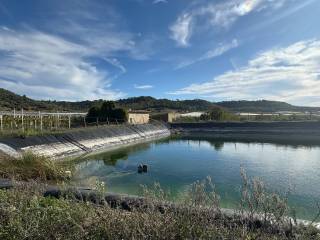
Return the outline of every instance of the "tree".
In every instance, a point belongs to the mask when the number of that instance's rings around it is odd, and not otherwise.
[[[105,101],[99,106],[95,106],[90,108],[87,115],[87,121],[90,122],[94,122],[98,119],[99,121],[106,122],[106,121],[113,122],[126,122],[128,118],[128,115],[126,110],[122,108],[115,108],[115,106],[114,102],[110,101]]]
[[[200,118],[202,120],[208,121],[209,120],[220,121],[235,120],[239,120],[238,116],[237,116],[233,114],[228,112],[222,108],[220,107],[212,107],[210,111],[206,113],[201,115]]]
[[[98,106],[94,106],[90,108],[87,114],[87,120],[88,122],[92,122],[96,121],[96,118],[98,118],[100,114],[100,108]]]
[[[112,117],[113,121],[124,122],[126,122],[128,119],[128,114],[126,110],[121,108],[117,108],[112,111]]]
[[[100,117],[106,118],[111,117],[112,113],[113,109],[114,111],[115,105],[113,101],[106,101],[104,102],[103,102],[100,108]]]
[[[212,120],[214,120],[219,121],[224,120],[225,115],[226,115],[224,110],[222,108],[218,107],[215,107],[211,109],[209,113],[211,121]]]

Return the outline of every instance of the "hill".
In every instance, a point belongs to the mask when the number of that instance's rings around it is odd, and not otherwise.
[[[136,97],[125,99],[119,99],[116,103],[119,107],[123,107],[132,109],[136,110],[136,109],[156,111],[164,111],[168,110],[181,111],[206,111],[212,107],[217,106],[214,103],[207,101],[199,99],[191,100],[176,100],[160,99],[156,99],[152,97],[147,96],[147,97],[142,96],[140,97]]]
[[[247,101],[241,100],[243,101],[230,101],[218,102],[217,105],[218,105],[227,109],[228,109],[233,112],[275,112],[284,111],[299,112],[316,111],[320,111],[320,107],[310,107],[294,106],[287,103],[286,102],[274,101],[261,100],[257,101]]]
[[[36,110],[40,111],[43,110],[47,110],[51,111],[58,107],[53,104],[47,104],[44,102],[31,99],[25,96],[21,96],[4,89],[0,88],[0,110],[11,110],[15,108],[17,109],[21,109],[22,108],[28,110]]]
[[[137,97],[122,99],[115,102],[116,106],[136,110],[167,111],[206,111],[213,107],[220,106],[234,112],[266,112],[289,111],[298,111],[302,112],[309,111],[320,111],[320,108],[312,107],[306,107],[294,106],[284,102],[262,100],[260,101],[228,101],[215,103],[200,99],[188,100],[180,100],[158,99],[148,96],[143,96]],[[21,96],[7,90],[0,88],[0,111],[12,110],[14,107],[18,110],[23,109],[31,111],[61,111],[86,112],[92,106],[100,104],[103,100],[71,102],[65,101],[44,101],[34,100],[25,96]]]
[[[74,102],[60,101],[44,101],[34,100],[25,96],[25,95],[21,96],[14,93],[10,91],[0,88],[0,111],[10,111],[14,109],[20,110],[22,108],[28,111],[53,111],[51,112],[60,111],[86,111],[92,106],[102,101],[103,100],[87,101]]]

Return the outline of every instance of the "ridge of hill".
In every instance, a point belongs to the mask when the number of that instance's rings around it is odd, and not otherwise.
[[[148,96],[142,96],[138,97],[134,97],[115,101],[115,104],[119,107],[135,110],[167,111],[206,111],[214,107],[220,106],[232,112],[273,112],[284,111],[299,112],[320,111],[320,107],[311,107],[295,106],[284,102],[263,100],[255,101],[224,101],[215,103],[200,99],[188,100],[180,100],[158,99]],[[84,101],[73,102],[65,101],[52,101],[34,100],[25,96],[26,95],[21,96],[10,91],[0,88],[0,111],[6,111],[13,110],[14,108],[18,110],[22,108],[31,111],[53,111],[51,112],[59,111],[86,112],[90,107],[101,104],[104,100]]]

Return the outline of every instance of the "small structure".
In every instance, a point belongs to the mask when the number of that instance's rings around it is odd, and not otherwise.
[[[133,124],[144,124],[149,123],[150,117],[150,116],[149,112],[135,111],[129,111],[128,116],[128,123]]]
[[[171,123],[172,122],[180,117],[180,113],[173,112],[169,112],[167,113],[160,113],[152,115],[152,119],[153,119],[157,120]]]

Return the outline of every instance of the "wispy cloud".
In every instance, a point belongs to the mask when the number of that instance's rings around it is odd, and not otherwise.
[[[182,62],[179,64],[178,65],[175,69],[179,69],[184,68],[199,62],[212,59],[222,55],[230,50],[238,47],[239,45],[239,43],[237,39],[233,39],[230,43],[220,43],[219,46],[213,49],[208,51],[203,55],[200,57],[193,60],[190,60]]]
[[[249,61],[248,65],[237,70],[228,72],[216,77],[211,81],[199,84],[196,83],[171,93],[177,95],[185,95],[190,94],[198,96],[210,96],[215,99],[267,99],[287,101],[294,103],[301,104],[320,105],[320,40],[316,39],[298,42],[287,47],[279,48],[267,51],[260,54],[255,58]]]
[[[186,11],[179,16],[175,22],[175,23],[170,26],[171,38],[176,41],[178,46],[185,47],[189,46],[189,40],[191,37],[199,19],[205,17],[208,24],[210,26],[218,28],[228,28],[241,17],[247,15],[252,12],[257,11],[261,11],[265,9],[276,8],[280,8],[288,0],[230,0],[219,4],[213,3],[208,4],[204,6],[197,6],[191,9]]]
[[[171,38],[176,41],[179,46],[183,47],[187,47],[189,44],[189,42],[188,42],[192,32],[192,28],[193,18],[194,18],[193,14],[188,13],[184,13],[186,14],[181,15],[176,21],[170,28],[171,34]]]
[[[153,3],[154,4],[162,3],[166,3],[169,1],[167,0],[154,0]]]
[[[106,57],[102,59],[106,60],[105,61],[117,68],[122,72],[120,73],[126,73],[127,71],[125,67],[124,67],[118,59],[114,58],[108,58]]]
[[[139,85],[135,84],[134,87],[134,88],[142,90],[150,89],[154,87],[151,85]]]
[[[111,99],[119,98],[125,95],[121,92],[110,89],[111,83],[107,72],[98,68],[92,63],[88,59],[99,56],[99,53],[93,48],[68,41],[59,37],[34,30],[21,31],[6,29],[0,29],[0,80],[1,86],[19,93],[26,93],[33,97],[45,99],[60,99],[69,100],[92,99],[102,98]],[[114,60],[112,64],[118,64]]]
[[[146,59],[150,56],[153,42],[149,38],[138,36],[127,29],[122,17],[108,4],[97,4],[92,1],[56,1],[51,10],[49,18],[45,17],[38,27],[24,24],[25,28],[13,29],[6,26],[0,27],[0,85],[16,92],[37,98],[50,99],[77,100],[102,98],[111,99],[122,97],[126,94],[112,88],[112,82],[128,70],[120,60],[124,58],[137,59]],[[36,30],[41,28],[41,31]]]

